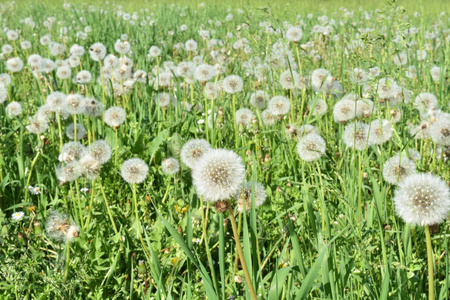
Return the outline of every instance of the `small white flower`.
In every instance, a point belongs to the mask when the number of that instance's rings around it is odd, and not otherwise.
[[[197,121],[197,124],[200,125],[204,124],[205,120],[203,119],[201,119]]]
[[[19,211],[14,213],[13,213],[11,217],[13,220],[17,221],[21,220],[24,216],[24,212],[23,211]]]
[[[90,190],[86,187],[82,188],[79,190],[84,193],[88,192]]]

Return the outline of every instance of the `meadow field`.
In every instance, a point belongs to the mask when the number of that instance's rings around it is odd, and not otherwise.
[[[450,1],[297,1],[188,1],[181,4],[177,1],[40,1],[0,2],[0,274],[0,299],[402,299],[450,299],[450,235],[450,82]]]

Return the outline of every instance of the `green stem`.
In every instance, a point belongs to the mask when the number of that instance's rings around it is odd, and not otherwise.
[[[235,221],[233,209],[232,210],[231,205],[229,205],[228,208],[229,217],[232,227],[236,245],[236,249],[239,255],[239,256],[242,266],[245,278],[252,300],[257,300],[257,298],[255,290],[252,283],[251,279],[246,263],[243,251],[241,246],[240,241],[237,230],[236,221]]]
[[[63,280],[63,282],[67,282],[66,281],[68,274],[69,270],[70,254],[70,243],[68,240],[66,246],[67,246],[66,253],[66,262],[64,275]]]
[[[425,225],[425,231],[427,248],[428,266],[428,289],[429,295],[428,299],[430,300],[434,300],[435,299],[434,290],[434,275],[433,254],[431,241],[430,230],[429,225]]]
[[[137,231],[138,236],[143,248],[147,254],[150,259],[151,255],[148,249],[145,245],[140,229],[140,220],[138,214],[137,199],[136,192],[137,188],[136,184],[133,184],[133,201],[135,214]]]
[[[40,154],[40,150],[39,150],[33,160],[30,168],[27,180],[25,195],[24,200],[25,204],[27,202],[27,198],[29,193],[28,187],[30,182],[33,168]],[[40,206],[40,204],[38,201],[38,205]]]

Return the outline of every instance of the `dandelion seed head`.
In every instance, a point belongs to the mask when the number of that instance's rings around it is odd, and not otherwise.
[[[267,106],[266,105],[267,100],[268,102],[269,96],[265,91],[259,90],[251,94],[250,99],[250,104],[254,107],[259,109],[263,109]]]
[[[146,178],[148,174],[149,169],[147,165],[142,159],[136,158],[131,158],[124,162],[121,167],[121,174],[123,179],[130,184],[139,184],[143,182]]]
[[[351,120],[355,118],[356,116],[356,108],[357,106],[356,101],[347,98],[343,98],[337,102],[336,103],[333,108],[333,115],[335,122],[346,122]]]
[[[276,115],[274,115],[270,109],[266,109],[261,113],[261,117],[264,124],[264,125],[269,126],[275,124],[276,120]]]
[[[76,126],[76,139],[78,140],[83,139],[85,134],[86,134],[86,130],[84,126],[81,124],[77,123]],[[76,124],[72,123],[68,125],[66,129],[66,134],[69,139],[75,139],[75,125]]]
[[[123,108],[119,107],[111,107],[105,111],[104,118],[105,123],[111,127],[117,127],[124,123],[126,119],[126,114]]]
[[[242,91],[243,87],[243,81],[241,77],[236,75],[229,75],[231,76],[227,76],[223,81],[223,90],[228,93],[232,94],[237,93]]]
[[[10,117],[14,116],[18,116],[22,111],[22,107],[21,104],[15,101],[13,101],[8,104],[5,109],[6,109],[6,111]]]
[[[38,115],[34,115],[34,116],[29,118],[29,125],[25,128],[30,132],[36,134],[41,134],[45,132],[48,128],[48,123],[47,121],[40,118],[39,117]]]
[[[92,143],[91,144],[88,148],[89,155],[91,156],[95,159],[101,164],[105,164],[111,157],[111,148],[109,144],[106,141],[102,140],[97,140]]]
[[[91,59],[95,60],[93,61],[98,61],[103,59],[105,56],[107,51],[105,46],[101,43],[95,43],[89,48],[89,52]]]
[[[416,173],[406,177],[400,182],[394,194],[393,202],[398,215],[407,223],[414,225],[431,225],[438,224],[444,221],[450,210],[450,193],[449,188],[444,180],[433,174]]]
[[[169,158],[165,159],[164,159],[161,165],[162,169],[162,172],[167,175],[172,175],[176,174],[179,170],[180,168],[180,164],[178,160],[172,157]]]
[[[78,161],[71,161],[71,162],[64,165],[60,165],[56,170],[56,175],[58,179],[61,182],[71,182],[77,179],[81,176],[83,171],[82,167]]]
[[[373,120],[371,123],[370,127],[369,138],[369,143],[372,144],[381,144],[391,139],[393,135],[392,129],[388,120]]]
[[[63,161],[67,163],[68,163],[75,160],[78,160],[84,156],[87,152],[87,150],[85,146],[83,146],[80,142],[72,141],[74,142],[69,142],[64,144],[61,150],[60,157],[59,155],[60,161]]]
[[[251,121],[254,116],[253,112],[249,109],[245,108],[242,108],[236,111],[236,121],[237,125],[241,124],[241,123],[248,128],[251,126]]]
[[[325,69],[317,69],[312,72],[311,77],[311,84],[312,88],[315,92],[319,93],[323,92],[328,93],[330,92],[333,86],[333,79],[330,73],[330,72]]]
[[[355,122],[349,124],[345,126],[343,136],[343,141],[348,147],[353,148],[360,151],[365,149],[368,145],[368,141],[369,125],[361,122]]]
[[[103,112],[104,107],[102,103],[99,101],[93,98],[84,98],[81,105],[82,105],[82,110],[83,114],[87,116],[94,117],[100,116]]]
[[[267,196],[265,187],[261,183],[257,182],[247,182],[243,183],[239,192],[237,196],[237,210],[242,213],[244,212],[244,206],[245,204],[245,209],[248,213],[251,209],[251,205],[252,199],[253,196],[254,200],[255,208],[260,207],[265,201]]]
[[[221,200],[227,200],[238,192],[245,177],[245,168],[240,157],[234,152],[230,150],[220,149],[214,149],[203,154],[194,166],[192,175],[194,184],[198,194],[203,196],[203,201],[215,202]]]
[[[431,125],[429,129],[429,133],[431,137],[434,142],[440,145],[450,146],[450,114],[442,114],[437,117],[435,122]]]
[[[80,160],[79,162],[82,168],[83,175],[88,179],[91,180],[95,180],[93,179],[97,178],[100,173],[101,168],[102,164],[94,157],[91,155],[84,155]]]
[[[273,96],[268,103],[268,108],[272,113],[272,114],[277,116],[280,115],[284,115],[288,113],[290,109],[290,101],[287,97],[283,96]]]
[[[318,159],[325,153],[326,147],[326,143],[324,139],[319,135],[315,133],[311,133],[299,138],[297,146],[297,152],[300,158],[305,161],[313,161]]]
[[[403,155],[395,155],[384,163],[383,168],[383,177],[385,181],[391,184],[396,185],[405,177],[416,173],[416,167],[413,161],[409,159]]]
[[[7,60],[6,65],[6,69],[11,72],[14,73],[21,71],[23,68],[23,62],[19,57],[15,57]]]

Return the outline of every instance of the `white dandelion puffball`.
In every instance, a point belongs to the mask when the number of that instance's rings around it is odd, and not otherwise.
[[[251,94],[250,99],[250,104],[254,107],[259,109],[263,109],[266,107],[266,103],[269,98],[269,96],[265,91],[259,90]]]
[[[261,113],[261,117],[264,124],[265,125],[267,126],[274,125],[276,121],[276,115],[273,114],[271,110],[267,109]]]
[[[11,118],[13,116],[17,116],[22,112],[22,108],[21,104],[15,101],[13,101],[7,105],[5,109],[8,114]]]
[[[226,200],[238,193],[245,178],[245,168],[241,158],[234,151],[223,149],[214,149],[203,154],[194,166],[192,175],[194,184],[199,195],[203,196],[203,200],[213,202],[221,200]]]
[[[7,59],[6,65],[6,69],[11,72],[13,73],[21,71],[24,65],[22,60],[18,57],[15,57],[8,60]]]
[[[143,182],[146,178],[148,174],[149,170],[148,166],[147,165],[142,159],[136,158],[131,158],[133,159],[129,159],[122,164],[121,169],[121,174],[123,179],[127,182],[131,184],[138,184]]]
[[[249,109],[245,108],[242,108],[236,111],[236,122],[238,126],[241,123],[248,128],[251,126],[251,121],[254,116],[253,112]]]
[[[319,93],[323,92],[328,93],[332,90],[333,82],[333,78],[330,73],[330,72],[325,69],[317,69],[312,72],[311,77],[311,84],[312,88],[315,92]]]
[[[79,114],[83,112],[83,109],[82,102],[84,98],[82,95],[74,93],[72,95],[72,93],[68,95],[66,99],[67,100],[66,103],[65,111],[66,111],[70,114],[74,115],[75,114]]]
[[[265,202],[266,198],[266,189],[261,183],[257,182],[246,182],[243,183],[240,191],[237,197],[237,210],[242,213],[244,210],[244,206],[245,204],[245,209],[248,213],[251,209],[251,205],[252,197],[254,198],[255,208],[259,207]]]
[[[83,175],[88,179],[91,180],[95,180],[93,179],[97,178],[100,173],[101,167],[102,166],[98,160],[90,155],[85,155],[79,161],[82,168]]]
[[[98,61],[103,59],[105,56],[107,51],[105,46],[101,43],[94,43],[89,49],[89,53],[91,57],[94,61]]]
[[[318,98],[320,99],[312,100],[310,101],[308,105],[312,110],[312,114],[313,116],[322,115],[326,113],[328,108],[326,101],[324,99]]]
[[[273,96],[268,103],[268,108],[271,112],[272,114],[277,116],[280,115],[284,115],[288,113],[290,109],[290,101],[287,97],[283,96]]]
[[[344,143],[349,147],[358,150],[364,150],[368,145],[368,141],[369,125],[361,122],[357,122],[346,125],[344,129],[343,138]]]
[[[83,157],[87,152],[87,148],[80,143],[81,142],[77,142],[73,141],[75,142],[69,142],[64,144],[61,150],[60,157],[59,155],[59,160],[68,163],[72,161],[77,160]]]
[[[83,139],[85,134],[86,134],[86,130],[85,127],[81,124],[77,123],[76,126],[76,139],[78,140]],[[69,139],[75,139],[75,127],[74,123],[72,123],[68,125],[66,129],[66,134]]]
[[[6,89],[3,85],[0,85],[0,104],[4,103],[8,97],[8,93]]]
[[[314,133],[311,133],[299,139],[297,146],[297,152],[300,158],[305,161],[313,161],[318,159],[325,153],[326,147],[326,142],[321,136]]]
[[[198,159],[205,153],[210,150],[211,150],[211,146],[209,142],[207,140],[203,139],[193,139],[184,144],[181,150],[181,161],[187,166],[193,169]]]
[[[83,171],[82,167],[79,163],[78,161],[73,161],[69,163],[68,163],[63,166],[59,166],[56,170],[56,175],[60,182],[71,182],[77,179],[82,175]]]
[[[371,123],[370,131],[369,136],[369,143],[372,144],[381,144],[391,139],[393,135],[392,129],[388,120],[373,120]]]
[[[333,113],[334,121],[337,122],[345,122],[354,119],[356,116],[356,109],[357,105],[356,101],[347,98],[343,98],[337,102],[336,103],[333,108]]]
[[[300,81],[300,75],[296,72],[292,70],[287,70],[283,72],[280,75],[279,81],[282,88],[287,89],[293,89],[297,86]]]
[[[404,178],[400,183],[394,195],[393,201],[398,215],[407,223],[414,225],[432,225],[442,223],[447,216],[450,210],[450,193],[449,188],[444,180],[433,174],[417,173]]]
[[[96,159],[100,164],[105,164],[111,157],[111,148],[109,144],[106,141],[102,140],[97,140],[92,143],[91,144],[88,148],[89,155]]]
[[[286,39],[288,39],[290,41],[296,42],[300,40],[302,37],[303,33],[300,27],[290,27],[286,32]]]
[[[105,111],[104,116],[104,120],[106,124],[112,127],[118,127],[125,122],[126,116],[126,114],[123,108],[119,107],[111,107]]]
[[[223,81],[223,90],[228,93],[233,94],[242,91],[243,87],[243,81],[241,77],[236,75],[229,75],[231,76],[227,76]]]
[[[180,167],[180,164],[178,160],[172,157],[166,159],[164,159],[161,165],[163,173],[167,175],[171,175],[175,174],[179,171]]]
[[[385,181],[396,186],[403,178],[416,173],[416,167],[413,161],[409,159],[403,155],[395,155],[384,163],[383,168],[383,177]]]
[[[450,146],[450,114],[443,114],[438,116],[436,121],[431,125],[429,129],[429,133],[431,137],[434,142],[441,145]]]

